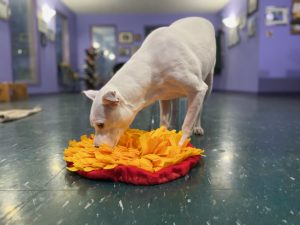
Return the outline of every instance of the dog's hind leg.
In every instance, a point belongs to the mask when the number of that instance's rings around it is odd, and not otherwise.
[[[188,99],[188,107],[186,116],[182,127],[183,135],[179,143],[179,145],[183,145],[184,141],[191,136],[193,128],[199,115],[201,115],[204,99],[206,95],[208,88],[208,87],[203,81],[199,86],[197,90],[194,90],[189,93],[187,97]],[[200,118],[198,124],[201,128],[201,122]]]
[[[214,69],[212,69],[212,70],[208,75],[205,81],[205,85],[206,84],[208,88],[204,98],[204,103],[205,103],[210,94],[212,90],[213,82],[213,75]],[[199,135],[204,135],[204,131],[201,125],[202,113],[202,108],[199,112],[194,128],[193,127],[194,134]]]

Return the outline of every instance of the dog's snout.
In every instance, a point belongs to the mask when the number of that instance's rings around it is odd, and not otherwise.
[[[94,143],[94,147],[99,148],[100,145],[98,141],[95,140]]]
[[[104,134],[99,135],[101,134],[95,134],[94,141],[94,146],[97,147],[101,147],[102,144],[112,147],[114,147],[116,143],[116,137],[110,136],[109,136],[106,134],[102,135]]]

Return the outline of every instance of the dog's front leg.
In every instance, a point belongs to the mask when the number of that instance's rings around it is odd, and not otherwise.
[[[166,126],[164,127],[168,128],[170,127],[171,117],[171,108],[172,108],[171,104],[171,100],[161,100],[159,101],[160,105],[160,126]]]
[[[181,147],[184,143],[186,139],[190,137],[192,133],[193,127],[202,108],[203,107],[203,103],[208,87],[206,84],[203,84],[201,90],[196,92],[192,92],[187,96],[188,100],[188,107],[186,116],[183,123],[182,128],[183,134],[180,141],[179,140],[179,144]]]

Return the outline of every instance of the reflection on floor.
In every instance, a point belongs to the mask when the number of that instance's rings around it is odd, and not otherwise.
[[[33,97],[27,102],[0,104],[0,109],[42,106],[45,111],[25,119],[0,125],[0,224],[26,225],[30,224],[45,225],[78,224],[99,225],[142,224],[146,225],[165,224],[175,225],[204,224],[209,225],[228,224],[263,224],[299,224],[300,216],[300,97],[272,97],[218,93],[214,93],[205,107],[203,125],[205,132],[205,137],[193,137],[193,144],[206,150],[207,157],[188,176],[170,183],[162,185],[143,187],[108,182],[87,180],[66,171],[62,156],[69,139],[78,139],[80,135],[93,132],[89,125],[88,118],[90,102],[81,95],[57,95]],[[149,129],[158,125],[158,106],[153,106],[140,113],[132,127]],[[180,102],[177,125],[182,121],[184,102]]]

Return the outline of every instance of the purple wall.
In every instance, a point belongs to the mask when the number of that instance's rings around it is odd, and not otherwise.
[[[11,82],[12,80],[12,74],[11,57],[11,53],[10,36],[10,32],[8,22],[3,20],[0,20],[0,67],[0,82]]]
[[[300,92],[300,42],[300,35],[293,35],[290,31],[290,25],[272,26],[266,26],[264,18],[265,12],[265,7],[270,6],[287,7],[291,10],[292,0],[283,1],[279,0],[265,0],[260,2],[260,17],[262,18],[260,21],[260,36],[259,75],[259,91],[264,92],[276,91],[289,92]],[[266,35],[269,30],[273,33],[272,38]]]
[[[214,83],[214,89],[217,90],[235,91],[250,92],[257,92],[258,88],[258,67],[259,45],[259,34],[257,34],[253,37],[247,37],[247,27],[243,28],[245,29],[240,30],[240,42],[236,45],[230,48],[228,48],[226,43],[225,36],[222,44],[223,48],[223,70],[221,76],[215,76]],[[219,21],[231,15],[239,16],[245,14],[247,11],[247,0],[232,0],[225,8],[220,15]],[[252,16],[258,16],[257,13]]]
[[[83,50],[90,46],[90,29],[92,25],[115,25],[118,33],[118,31],[129,31],[135,34],[139,34],[144,35],[144,25],[168,25],[178,19],[189,16],[202,16],[210,20],[214,25],[218,24],[218,19],[217,14],[207,14],[203,15],[195,14],[156,14],[120,15],[115,14],[113,15],[77,15],[77,23],[78,59],[78,63],[81,73],[83,68],[85,54]],[[124,61],[128,58],[118,58],[117,61]],[[141,44],[141,42],[137,43],[132,44]]]
[[[256,92],[274,92],[278,91],[291,92],[300,92],[300,66],[299,62],[300,54],[300,35],[290,35],[290,25],[266,27],[264,19],[265,15],[265,7],[269,5],[291,7],[292,0],[285,1],[283,4],[281,0],[267,0],[263,1],[259,1],[259,12],[253,15],[257,20],[257,34],[253,37],[249,38],[247,35],[247,27],[240,31],[240,43],[232,48],[228,48],[224,39],[223,44],[223,70],[221,76],[215,76],[214,87],[217,90]],[[221,19],[233,14],[239,16],[247,12],[247,0],[232,0],[221,13],[201,15],[193,14],[144,14],[132,15],[128,14],[120,15],[116,14],[108,15],[76,15],[61,3],[61,0],[37,0],[38,7],[45,3],[67,17],[69,22],[70,46],[71,53],[70,54],[71,64],[74,69],[78,69],[82,73],[85,55],[83,50],[90,45],[90,27],[93,25],[115,25],[118,31],[130,31],[134,33],[144,35],[144,25],[167,25],[180,18],[190,16],[203,16],[207,18],[214,24],[216,28],[221,27]],[[50,41],[46,47],[41,47],[39,37],[37,38],[39,85],[29,86],[29,93],[49,93],[62,91],[58,85],[57,76],[57,66],[55,48],[55,43]],[[0,20],[0,60],[0,81],[13,81],[12,71],[10,31],[8,21]],[[273,35],[271,38],[266,36],[266,31],[272,31]],[[125,61],[127,58],[118,58],[118,61]],[[129,46],[142,44],[139,42]]]
[[[300,66],[299,62],[300,56],[300,35],[291,35],[289,25],[267,27],[265,24],[265,10],[266,6],[274,6],[291,8],[292,0],[285,1],[283,4],[281,0],[267,0],[263,1],[259,1],[259,11],[250,17],[257,17],[257,31],[256,36],[249,38],[247,35],[247,28],[240,31],[240,43],[232,48],[227,48],[225,42],[223,55],[224,63],[224,69],[220,77],[215,76],[214,88],[218,90],[256,92],[300,92]],[[232,0],[220,14],[220,21],[230,15],[240,16],[247,11],[247,0]],[[274,36],[270,37],[266,36],[267,31],[272,31]]]
[[[58,92],[63,90],[58,86],[57,68],[56,53],[55,46],[55,42],[48,42],[47,46],[43,47],[40,44],[40,38],[38,35],[38,58],[39,84],[37,85],[33,85],[29,87],[29,93],[53,93]],[[77,64],[76,57],[77,53],[76,48],[76,15],[71,11],[64,5],[62,4],[60,0],[38,0],[37,11],[41,8],[44,3],[48,4],[49,6],[68,18],[69,27],[70,47],[70,54],[71,66],[75,69],[77,69]],[[53,20],[51,25],[55,29],[55,21]]]
[[[58,85],[57,76],[57,67],[55,47],[55,42],[48,42],[47,47],[41,47],[39,37],[36,26],[37,48],[37,62],[38,80],[38,84],[29,86],[29,93],[52,93],[62,91]],[[0,81],[13,81],[12,69],[11,50],[11,43],[9,25],[8,21],[4,21],[0,20],[0,42],[1,46],[0,55]],[[69,24],[70,48],[70,56],[71,64],[74,69],[77,69],[77,65],[76,30],[76,15],[61,3],[60,0],[41,0],[37,2],[37,10],[41,7],[43,3],[47,3],[49,6],[62,14],[68,18]],[[55,26],[55,22],[53,19],[52,25]]]

